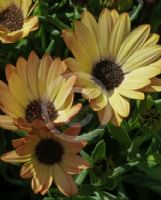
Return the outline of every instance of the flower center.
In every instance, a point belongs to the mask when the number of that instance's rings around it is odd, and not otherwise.
[[[103,85],[106,89],[107,91],[112,90],[120,85],[124,78],[124,75],[122,70],[120,66],[113,62],[111,61],[105,60],[96,64],[93,70],[93,71],[92,75],[98,80],[95,80],[96,82],[102,86]]]
[[[39,162],[43,164],[50,165],[52,165],[61,161],[63,153],[64,153],[64,150],[62,146],[59,142],[52,140],[54,139],[48,138],[47,139],[43,139],[39,142],[37,146],[36,145],[35,153]]]
[[[12,31],[16,31],[22,28],[23,27],[24,17],[23,19],[23,14],[21,10],[21,9],[14,5],[11,5],[1,12],[0,13],[0,25],[12,32]]]
[[[34,121],[35,120],[39,120],[44,122],[48,122],[52,121],[57,117],[57,113],[55,108],[53,104],[50,102],[42,100],[35,100],[33,101],[27,106],[25,114],[26,118],[26,120],[30,123]]]

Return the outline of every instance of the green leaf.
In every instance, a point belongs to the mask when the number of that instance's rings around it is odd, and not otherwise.
[[[88,196],[95,192],[98,188],[96,188],[98,187],[90,184],[87,185],[86,183],[85,185],[83,185],[79,188],[79,192],[78,195],[84,196]]]
[[[91,156],[93,160],[94,163],[96,163],[100,161],[105,159],[106,157],[106,144],[102,139],[101,141],[97,143],[93,151]]]
[[[139,107],[141,113],[145,113],[147,110],[151,109],[151,108],[154,104],[154,102],[152,96],[148,95],[144,100],[140,102],[140,106]]]
[[[126,148],[128,148],[131,144],[131,140],[126,130],[121,127],[115,127],[115,126],[111,124],[111,125],[108,126],[108,128],[110,135],[120,143],[120,145]]]
[[[80,139],[81,140],[85,140],[89,142],[90,141],[92,141],[96,138],[103,135],[104,133],[104,129],[94,129],[96,130],[80,135],[81,136],[77,136],[78,141]]]
[[[84,169],[77,177],[75,181],[78,185],[81,185],[84,181],[89,172],[89,169]]]

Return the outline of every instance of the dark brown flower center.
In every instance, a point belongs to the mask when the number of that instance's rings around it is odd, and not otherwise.
[[[13,31],[15,31],[21,29],[23,26],[24,19],[23,14],[20,8],[19,8],[15,5],[10,5],[10,6],[6,8],[6,9],[1,12],[0,13],[0,25],[12,32]]]
[[[120,66],[113,62],[112,61],[104,60],[105,61],[100,61],[100,62],[96,64],[93,70],[92,75],[93,75],[95,79],[94,79],[97,83],[106,88],[107,91],[112,90],[120,85],[124,78],[124,75],[122,70]]]
[[[32,122],[35,120],[39,120],[44,122],[48,122],[52,121],[57,117],[57,113],[55,108],[53,104],[50,102],[42,100],[35,100],[33,101],[27,106],[25,114],[26,118],[27,121],[31,123]]]
[[[48,138],[44,139],[42,139],[37,145],[35,151],[35,153],[39,162],[43,164],[50,165],[54,165],[52,164],[59,163],[61,161],[62,157],[63,153],[64,155],[64,150],[62,145],[58,142],[53,140],[54,139]]]

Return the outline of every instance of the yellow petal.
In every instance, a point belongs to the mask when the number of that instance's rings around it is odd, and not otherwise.
[[[111,12],[112,20],[113,20],[113,24],[114,26],[117,21],[119,17],[119,13],[117,12],[118,11],[114,9],[114,10],[109,11]]]
[[[15,69],[17,68],[12,68],[14,67],[8,64],[6,67],[6,72],[8,79],[9,89],[11,93],[18,103],[25,109],[28,103],[28,99],[26,93],[25,91],[24,93],[24,89],[23,84],[17,73]]]
[[[58,115],[59,115],[54,121],[54,123],[60,123],[69,122],[80,110],[82,106],[81,104],[77,104],[71,108],[67,110],[62,111],[58,111]]]
[[[22,9],[24,18],[27,16],[29,9],[32,3],[32,1],[30,0],[25,1],[27,0],[23,1],[22,0],[21,9]]]
[[[109,45],[110,57],[113,60],[115,60],[121,45],[124,40],[128,34],[130,30],[130,19],[128,14],[126,13],[125,13],[121,15],[120,16],[119,18],[114,26],[114,27],[111,33]]]
[[[90,12],[86,11],[84,11],[81,17],[81,21],[90,31],[90,32],[93,36],[94,37],[95,37],[96,42],[98,38],[98,26],[96,21],[94,17]]]
[[[146,79],[148,78],[143,78],[137,79],[139,78],[134,78],[130,76],[127,74],[124,79],[122,83],[121,82],[121,86],[129,90],[135,90],[145,87],[145,86],[150,84],[150,80]]]
[[[17,61],[16,66],[17,73],[19,77],[21,80],[22,84],[24,88],[25,93],[26,93],[28,100],[32,101],[34,98],[34,97],[31,90],[28,79],[27,72],[27,62],[24,58],[20,57],[19,57]]]
[[[11,94],[9,90],[7,85],[1,81],[0,82],[0,105],[3,105],[0,107],[4,107],[7,111],[7,115],[8,114],[12,117],[23,117],[24,115],[24,110],[16,100]]]
[[[127,37],[122,44],[119,51],[117,56],[116,61],[119,65],[121,65],[126,62],[126,61],[129,57],[130,56],[136,51],[141,48],[144,43],[148,37],[150,32],[150,26],[148,25],[142,25],[132,31]]]
[[[117,88],[117,89],[120,95],[130,98],[135,99],[144,99],[144,93],[132,90],[126,89],[128,88],[121,87]]]
[[[5,115],[0,115],[0,126],[1,128],[14,131],[17,130],[17,127],[15,126],[13,118],[9,116]]]
[[[87,52],[89,56],[93,63],[94,63],[100,60],[100,55],[99,51],[98,42],[95,37],[91,34],[89,29],[82,23],[78,21],[76,21],[75,24],[75,32],[76,36],[78,39],[78,40],[83,46]]]
[[[66,67],[65,62],[61,61],[61,59],[59,58],[55,58],[52,62],[48,71],[48,74],[46,82],[46,87],[48,87],[48,85],[53,84],[54,84],[55,79],[56,79],[66,71],[67,65]]]
[[[103,9],[103,11],[101,13],[99,17],[98,24],[98,29],[99,43],[101,55],[102,59],[104,59],[108,58],[109,54],[109,39],[111,32],[113,23],[112,19],[111,14],[108,9]]]
[[[29,56],[27,66],[27,72],[28,82],[30,86],[30,88],[34,97],[34,99],[39,99],[38,81],[38,73],[40,61],[37,55],[32,51]]]
[[[124,117],[127,117],[129,114],[130,108],[129,103],[126,99],[119,95],[118,91],[117,90],[116,88],[113,93],[109,98],[109,101],[112,107],[115,111],[116,112],[120,115]]]
[[[150,84],[147,86],[141,89],[141,91],[146,92],[161,92],[161,79],[157,78],[152,78],[151,80],[151,84]]]
[[[6,8],[11,4],[10,0],[6,0],[4,1],[0,1],[0,10],[4,10]]]
[[[73,88],[73,86],[76,80],[76,76],[74,75],[73,74],[70,78],[65,81],[63,85],[62,84],[57,95],[54,101],[54,104],[57,110],[62,106],[71,92]]]
[[[123,121],[123,118],[119,115],[117,114],[119,113],[114,112],[111,120],[111,123],[115,125],[116,126],[120,126],[122,121]]]
[[[87,71],[91,71],[91,69],[93,65],[90,55],[89,53],[88,55],[88,50],[86,49],[85,48],[78,40],[75,35],[71,30],[66,30],[68,29],[64,30],[62,31],[64,32],[62,32],[64,40],[69,49],[71,50],[73,54],[81,64],[83,70]]]
[[[23,32],[22,37],[26,37],[29,33],[31,31],[36,31],[34,30],[38,29],[39,25],[38,17],[36,16],[32,16],[28,18],[24,21],[24,24],[22,30]]]
[[[127,61],[123,64],[122,68],[125,73],[129,72],[133,70],[141,67],[144,66],[148,65],[157,60],[161,55],[161,46],[158,45],[154,47],[148,47],[144,49],[141,49],[136,52],[131,56],[127,59]]]
[[[155,67],[155,63],[153,67],[153,64],[152,64],[146,67],[142,67],[134,70],[128,74],[126,75],[130,77],[128,78],[135,79],[143,79],[141,78],[145,79],[148,79],[153,77],[161,73],[161,69],[157,67]]]
[[[101,86],[96,83],[93,79],[94,77],[93,78],[90,74],[78,72],[77,74],[76,72],[77,78],[76,84],[77,88],[75,88],[76,93],[77,92],[81,91],[82,94],[84,98],[89,99],[93,99],[97,97],[101,94],[102,90]]]
[[[59,76],[54,80],[50,83],[50,84],[46,86],[46,93],[45,91],[44,96],[46,96],[46,97],[50,102],[54,102],[54,100],[59,91],[61,86],[64,84],[65,80],[60,76]]]
[[[71,108],[73,104],[74,97],[74,93],[72,92],[70,92],[69,96],[67,98],[60,108],[58,109],[61,110],[66,110],[67,108],[67,110]]]
[[[52,62],[52,59],[50,55],[46,54],[42,57],[42,59],[39,66],[38,73],[38,89],[40,97],[43,97],[45,95],[46,89],[46,85],[48,74],[49,68]]]
[[[101,95],[96,98],[91,100],[90,103],[91,108],[95,111],[97,111],[101,110],[107,105],[108,101],[106,94],[104,94],[103,92],[100,94]]]
[[[151,34],[149,38],[147,40],[142,47],[143,48],[145,48],[149,46],[155,46],[159,40],[159,37],[161,37],[157,34]]]

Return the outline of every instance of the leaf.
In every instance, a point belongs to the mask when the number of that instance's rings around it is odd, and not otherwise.
[[[131,184],[139,185],[141,187],[147,187],[152,190],[159,193],[161,196],[161,189],[160,184],[161,186],[161,181],[155,180],[151,178],[148,177],[148,176],[141,173],[142,174],[138,173],[132,173],[134,174],[126,175],[121,179],[124,181],[128,183],[133,183]]]
[[[97,190],[97,186],[96,186],[89,184],[88,185],[86,184],[84,185],[82,185],[79,189],[79,191],[78,195],[84,196],[88,196],[95,192]]]
[[[133,159],[135,158],[137,153],[140,152],[140,146],[145,142],[150,139],[151,139],[151,134],[150,134],[146,132],[146,133],[141,134],[143,135],[138,136],[133,140],[131,145],[129,149],[128,150],[128,154],[129,158],[127,159]]]
[[[110,135],[120,143],[120,145],[124,147],[125,148],[126,148],[130,147],[131,143],[131,140],[129,136],[128,135],[127,131],[121,127],[115,127],[115,126],[111,124],[111,125],[108,126],[108,128]]]
[[[85,179],[89,172],[89,169],[84,169],[77,177],[75,181],[78,185],[81,185]]]
[[[139,109],[142,114],[146,112],[147,110],[151,109],[151,108],[154,104],[154,102],[152,96],[148,95],[144,100],[140,102],[140,104]]]
[[[100,161],[105,159],[106,157],[106,143],[102,140],[98,143],[97,143],[93,151],[91,156],[93,160],[94,163],[96,163]]]
[[[76,137],[78,138],[76,139],[81,140],[85,140],[89,142],[90,141],[92,141],[96,138],[103,135],[104,133],[104,129],[95,129],[95,130],[81,135]]]

